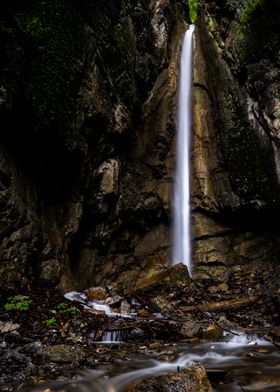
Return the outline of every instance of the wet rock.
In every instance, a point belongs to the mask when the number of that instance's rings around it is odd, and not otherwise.
[[[29,355],[33,355],[39,351],[42,350],[43,346],[43,343],[39,341],[34,341],[36,342],[32,342],[28,344],[27,344],[21,348],[20,347],[20,352],[22,352]]]
[[[186,338],[192,338],[201,337],[202,335],[203,329],[201,325],[196,322],[189,321],[184,323],[183,323],[179,331],[180,335]]]
[[[51,259],[53,260],[48,260],[43,262],[40,267],[41,267],[41,269],[40,280],[41,280],[48,283],[53,285],[58,283],[60,279],[60,275],[61,269],[59,261],[55,259]]]
[[[14,323],[10,321],[5,322],[1,321],[0,322],[0,333],[4,333],[11,332],[15,331],[20,328],[20,325],[16,323]]]
[[[151,230],[140,240],[135,248],[135,255],[138,256],[142,256],[150,253],[154,253],[154,251],[159,249],[160,248],[167,247],[170,245],[169,232],[169,228],[163,224],[155,227]]]
[[[85,358],[85,352],[81,347],[77,346],[69,346],[61,344],[62,345],[57,345],[51,346],[44,348],[35,354],[34,359],[36,363],[41,364],[49,362],[54,362],[63,364],[64,363],[72,363],[76,365]]]
[[[144,341],[147,337],[147,333],[140,328],[132,328],[134,329],[130,330],[126,336],[126,340],[136,342],[140,342]]]
[[[168,297],[168,296],[163,295],[160,295],[156,296],[150,300],[149,304],[156,309],[158,308],[158,309],[163,315],[172,313],[174,310],[174,304]]]
[[[87,296],[91,299],[96,300],[105,300],[108,296],[108,292],[106,288],[102,287],[92,287],[88,289],[87,289],[84,291]]]
[[[120,305],[122,300],[122,297],[118,295],[116,295],[112,297],[107,297],[105,301],[105,302],[107,305],[115,307]]]
[[[178,264],[173,266],[164,268],[161,266],[150,266],[143,271],[139,276],[138,280],[135,286],[140,289],[146,289],[153,286],[158,285],[168,285],[172,286],[183,285],[187,285],[190,283],[190,279],[187,267],[182,264]]]
[[[219,326],[215,324],[212,324],[208,326],[207,329],[204,329],[202,334],[202,338],[207,340],[214,341],[218,341],[222,338],[223,334],[223,330]]]
[[[166,392],[212,392],[213,390],[209,381],[205,370],[202,365],[198,365],[192,368],[180,369],[177,373],[173,373],[163,376],[153,377],[149,379],[143,381],[128,391],[131,392],[159,392],[157,391]]]
[[[130,312],[131,310],[131,305],[125,300],[121,302],[121,304],[120,309],[121,313],[126,314]]]
[[[0,367],[2,370],[0,379],[0,383],[5,382],[18,380],[18,382],[23,381],[30,375],[34,367],[30,356],[20,353],[16,350],[7,350],[0,358]]]

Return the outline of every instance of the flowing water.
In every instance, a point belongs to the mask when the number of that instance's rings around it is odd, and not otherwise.
[[[176,158],[176,165],[174,191],[173,202],[173,213],[174,219],[173,226],[173,248],[172,263],[175,264],[182,262],[187,266],[191,276],[191,241],[190,218],[190,153],[191,137],[192,119],[191,96],[192,74],[192,38],[195,26],[190,24],[190,28],[186,31],[183,42],[181,57],[179,86],[178,109],[177,139]]]
[[[46,385],[32,391],[44,391],[109,392],[122,392],[134,381],[179,371],[184,368],[189,367],[197,363],[203,364],[207,371],[210,380],[216,392],[259,391],[265,392],[272,391],[280,391],[280,350],[278,346],[252,336],[241,335],[232,337],[229,341],[191,345],[177,345],[163,346],[161,352],[151,352],[138,356],[131,351],[127,356],[127,360],[104,366],[97,365],[95,369],[82,372],[75,381],[49,383],[46,390]]]

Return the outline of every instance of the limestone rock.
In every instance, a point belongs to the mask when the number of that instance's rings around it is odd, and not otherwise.
[[[106,299],[107,298],[109,294],[106,288],[102,287],[92,287],[88,289],[87,289],[84,291],[87,296],[91,299],[96,300],[102,300],[102,301]]]
[[[143,271],[139,276],[136,285],[136,289],[147,289],[157,285],[170,285],[168,286],[176,285],[174,286],[181,285],[187,285],[190,283],[190,279],[187,267],[182,264],[178,264],[170,267],[160,268],[157,267],[155,268],[150,267],[150,268]]]
[[[160,390],[162,392],[212,392],[212,388],[210,383],[207,377],[206,371],[202,365],[197,365],[192,368],[180,369],[177,373],[173,373],[163,376],[153,377],[148,379],[141,382],[130,390],[132,392],[156,392]]]

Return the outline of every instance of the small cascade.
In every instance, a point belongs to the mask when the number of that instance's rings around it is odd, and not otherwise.
[[[191,241],[190,218],[190,154],[192,121],[191,104],[192,68],[192,38],[195,26],[191,24],[184,37],[181,56],[179,88],[177,134],[176,165],[173,205],[173,213],[174,217],[173,228],[173,247],[172,264],[182,263],[187,265],[190,276],[192,272],[191,263]]]
[[[114,314],[111,312],[111,308],[107,305],[93,300],[89,300],[85,294],[80,292],[72,291],[64,294],[64,297],[69,300],[74,301],[81,303],[83,307],[90,309],[95,309],[96,311],[100,311],[106,313],[104,314],[109,315]]]
[[[110,331],[104,331],[104,333],[102,337],[102,343],[118,343],[124,341],[122,340],[121,331],[116,330],[112,330]]]

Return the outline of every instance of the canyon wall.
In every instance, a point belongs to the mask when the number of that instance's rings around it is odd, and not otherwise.
[[[236,281],[242,282],[244,292],[254,285],[254,279],[266,279],[268,273],[271,281],[277,281],[279,274],[279,255],[280,245],[278,224],[279,216],[279,166],[280,162],[279,147],[279,35],[277,31],[277,15],[279,16],[279,6],[268,0],[246,13],[243,1],[206,1],[199,20],[196,35],[196,45],[194,65],[194,127],[193,150],[193,197],[192,204],[193,212],[195,271],[196,278],[207,279],[228,283]]]
[[[1,249],[0,276],[1,286],[12,288],[29,285],[59,285],[62,290],[112,282],[117,278],[132,281],[148,265],[163,265],[169,260],[170,234],[170,199],[174,161],[175,119],[178,68],[182,35],[186,27],[183,16],[187,9],[186,4],[172,0],[155,0],[94,2],[69,0],[52,0],[46,4],[44,1],[1,5],[2,22],[0,36],[4,51],[1,61],[0,103],[1,131],[0,209],[1,213],[0,245]]]
[[[139,277],[148,276],[169,261],[170,249],[171,203],[174,157],[178,74],[181,42],[188,18],[187,1],[166,0],[106,1],[102,5],[94,1],[56,0],[23,3],[16,0],[9,4],[1,4],[0,41],[4,50],[1,57],[0,102],[1,133],[0,138],[0,283],[2,287],[13,288],[43,285],[58,286],[63,290],[108,284],[118,281],[123,288],[132,289]],[[197,281],[233,284],[238,282],[247,290],[261,279],[269,281],[278,289],[280,239],[278,226],[280,169],[279,150],[280,97],[279,86],[279,36],[277,28],[279,6],[268,0],[246,14],[240,0],[207,1],[201,6],[195,34],[193,100],[193,169],[192,192],[194,277]]]

